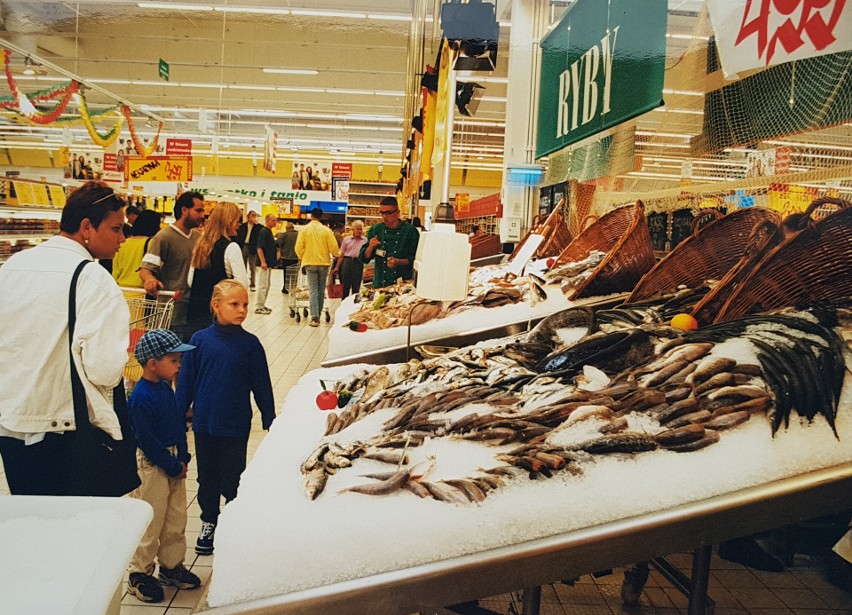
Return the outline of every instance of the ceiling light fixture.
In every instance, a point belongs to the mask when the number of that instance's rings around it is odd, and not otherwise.
[[[279,68],[263,68],[263,73],[278,74],[284,74],[307,75],[315,75],[319,74],[319,71],[312,69],[301,69]]]
[[[205,11],[213,11],[213,7],[208,5],[192,4],[178,4],[170,3],[148,2],[138,2],[137,6],[141,8],[165,10]]]
[[[264,14],[287,15],[291,13],[289,9],[270,8],[258,7],[247,7],[225,6],[216,6],[213,10],[219,12],[234,13],[257,14]]]
[[[411,21],[412,17],[408,15],[381,14],[369,14],[366,16],[370,19],[389,21]]]
[[[291,9],[290,12],[292,15],[303,16],[330,17],[352,18],[363,19],[367,19],[367,14],[363,13],[338,11],[328,11],[308,9]]]

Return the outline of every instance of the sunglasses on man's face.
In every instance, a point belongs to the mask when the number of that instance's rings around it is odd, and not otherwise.
[[[395,210],[386,210],[384,211],[380,210],[380,215],[391,215],[398,212],[400,210],[396,209],[393,209]]]

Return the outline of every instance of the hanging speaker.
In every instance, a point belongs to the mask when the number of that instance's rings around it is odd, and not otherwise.
[[[441,24],[444,34],[451,46],[460,52],[453,66],[454,70],[493,71],[496,67],[499,36],[499,24],[496,17],[496,5],[478,0],[472,0],[468,3],[448,2],[441,7]]]
[[[476,83],[467,83],[457,82],[456,106],[460,114],[470,117],[474,116],[481,101],[481,96],[485,89],[484,87]]]

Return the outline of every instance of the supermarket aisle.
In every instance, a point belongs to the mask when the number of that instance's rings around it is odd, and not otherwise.
[[[801,556],[787,571],[780,573],[754,571],[714,557],[710,585],[710,595],[716,602],[716,615],[782,614],[838,615],[852,613],[852,595],[838,589],[826,582],[809,559]],[[282,403],[289,389],[305,373],[318,367],[326,352],[329,326],[323,322],[319,328],[307,327],[305,319],[298,323],[289,316],[287,296],[280,295],[281,271],[274,270],[271,297],[267,304],[274,310],[271,315],[255,315],[252,308],[245,327],[260,337],[266,350],[277,403]],[[624,607],[620,600],[621,570],[615,570],[612,574],[596,577],[586,574],[571,586],[560,583],[543,587],[541,615],[566,615],[577,613],[592,615],[635,614],[686,614],[687,601],[661,576],[653,570],[641,600],[641,607]],[[166,600],[156,605],[145,604],[125,592],[122,601],[121,615],[189,615],[204,590],[179,591],[171,587],[165,590]],[[195,500],[197,489],[195,467],[192,466],[187,483],[189,497],[186,564],[207,584],[216,558],[197,556],[194,551],[194,544],[200,528],[199,508]],[[522,609],[519,594],[507,594],[479,600],[479,606],[498,613],[517,613]],[[264,435],[256,414],[249,443],[249,456],[253,454]],[[690,554],[677,554],[669,557],[673,563],[688,573],[691,560]],[[0,466],[0,495],[8,492]],[[191,450],[194,444],[189,433]]]

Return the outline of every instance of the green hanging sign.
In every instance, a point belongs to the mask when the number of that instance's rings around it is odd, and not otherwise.
[[[158,66],[159,77],[165,81],[169,81],[169,64],[161,58]]]
[[[536,157],[542,157],[650,110],[662,104],[667,18],[667,0],[608,0],[577,0],[555,27],[541,42],[542,51]]]

